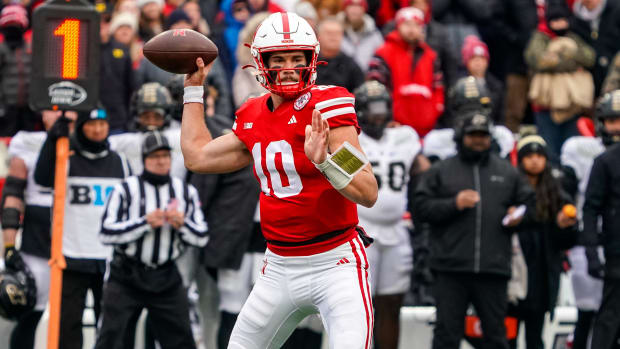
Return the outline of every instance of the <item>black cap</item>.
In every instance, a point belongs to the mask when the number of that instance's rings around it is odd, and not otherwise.
[[[76,129],[80,129],[83,125],[85,123],[92,120],[103,120],[108,121],[108,118],[106,110],[102,108],[94,109],[90,111],[82,111],[78,112],[78,116],[76,122]]]
[[[463,124],[463,134],[467,134],[477,132],[483,132],[489,134],[491,133],[491,128],[492,126],[491,121],[487,115],[480,113],[475,112],[469,114],[464,117]]]
[[[155,151],[163,149],[172,150],[167,139],[161,132],[157,131],[151,131],[146,134],[142,144],[142,152],[143,158],[147,157],[150,154]]]

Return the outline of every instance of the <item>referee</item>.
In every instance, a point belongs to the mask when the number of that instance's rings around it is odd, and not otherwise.
[[[201,247],[207,243],[207,228],[200,206],[197,190],[181,180],[169,175],[171,163],[170,146],[165,136],[156,131],[147,134],[142,145],[144,168],[142,175],[130,177],[115,187],[108,201],[99,237],[103,244],[114,245],[114,252],[103,293],[102,316],[96,345],[96,349],[108,349],[123,348],[124,344],[132,341],[137,319],[144,308],[148,309],[156,338],[164,349],[176,349],[195,348],[190,325],[187,295],[174,260],[181,255],[186,244]]]

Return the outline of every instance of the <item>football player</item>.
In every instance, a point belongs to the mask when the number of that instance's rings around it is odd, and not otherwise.
[[[170,93],[167,88],[156,82],[144,83],[134,94],[131,101],[131,112],[134,124],[132,128],[136,131],[109,136],[110,147],[127,158],[134,173],[141,173],[143,166],[141,147],[144,137],[147,131],[159,130],[169,139],[172,150],[172,163],[171,174],[176,177],[184,179],[187,173],[183,160],[180,148],[180,129],[177,121],[171,119],[171,112],[174,105]]]
[[[591,169],[595,158],[605,151],[609,147],[620,141],[620,90],[614,90],[604,95],[597,104],[595,112],[595,121],[597,137],[573,136],[564,143],[561,153],[561,163],[573,172],[578,181],[576,200],[580,219]],[[569,258],[571,265],[571,278],[576,304],[579,310],[577,323],[575,329],[573,341],[573,349],[586,349],[588,334],[602,299],[603,285],[602,281],[588,274],[588,265],[584,246],[577,246],[570,250]]]
[[[357,120],[354,107],[354,96],[340,86],[315,86],[317,58],[319,53],[319,45],[313,29],[305,20],[293,13],[272,13],[258,28],[250,50],[258,72],[257,79],[270,93],[247,101],[237,112],[233,132],[213,139],[205,126],[203,114],[203,83],[210,68],[199,57],[196,61],[198,71],[186,76],[181,144],[186,166],[192,171],[216,173],[237,170],[253,162],[255,174],[261,186],[260,202],[261,226],[268,248],[260,275],[235,324],[228,348],[279,348],[300,321],[308,315],[319,313],[329,336],[330,348],[370,348],[373,323],[372,303],[369,286],[369,266],[364,244],[371,241],[357,226],[357,204],[372,208],[377,198],[377,184],[371,168],[359,144]]]
[[[18,322],[11,334],[10,348],[30,349],[34,347],[35,332],[48,300],[49,293],[50,271],[48,263],[51,248],[50,217],[52,202],[52,192],[35,183],[33,176],[39,152],[47,136],[46,132],[41,131],[35,132],[20,131],[11,140],[9,148],[10,163],[9,172],[3,192],[2,208],[0,218],[2,224],[7,272],[14,273],[23,272],[32,282],[25,288],[28,302],[21,307],[14,304],[9,308],[13,310],[5,309],[7,304],[0,304],[0,313],[4,312]],[[46,128],[50,128],[62,113],[61,111],[43,110],[42,119]],[[66,115],[73,120],[77,117],[75,112],[67,111]],[[17,236],[21,230],[21,245],[18,249],[16,245]],[[20,305],[14,296],[7,298]],[[5,295],[3,288],[0,294]]]
[[[430,162],[421,153],[422,147],[417,132],[409,126],[386,128],[392,117],[391,98],[385,86],[376,81],[368,81],[355,91],[357,117],[362,131],[359,137],[360,143],[373,168],[379,188],[377,203],[371,209],[358,205],[360,223],[375,241],[367,250],[372,275],[371,290],[374,297],[373,301],[377,312],[375,339],[381,349],[396,349],[398,345],[400,308],[411,280],[412,260],[412,249],[407,221],[403,218],[407,207],[407,189],[410,178],[416,176],[430,167]]]

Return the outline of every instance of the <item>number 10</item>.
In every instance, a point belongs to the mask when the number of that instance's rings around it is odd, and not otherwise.
[[[66,19],[54,30],[54,36],[63,36],[63,49],[62,78],[67,79],[76,79],[78,76],[79,50],[80,28],[80,21],[75,19]]]

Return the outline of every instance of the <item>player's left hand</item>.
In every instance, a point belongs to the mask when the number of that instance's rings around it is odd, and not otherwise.
[[[304,149],[305,153],[309,160],[316,164],[324,162],[327,156],[329,133],[329,125],[327,121],[322,119],[321,114],[318,110],[314,109],[312,116],[312,121],[311,125],[306,125]]]

